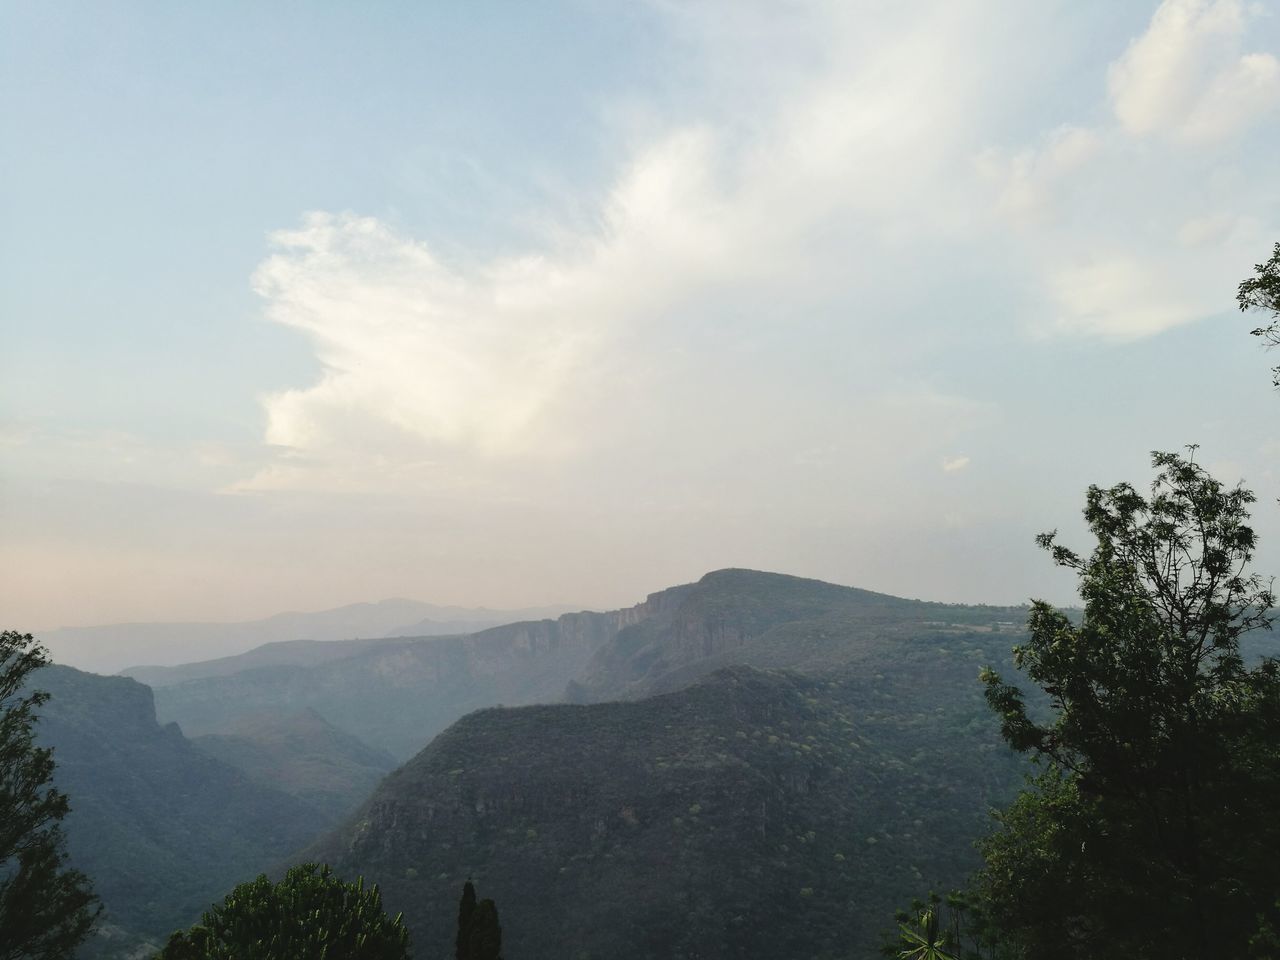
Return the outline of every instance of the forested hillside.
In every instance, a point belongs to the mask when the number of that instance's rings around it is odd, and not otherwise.
[[[741,667],[724,670],[681,692],[632,703],[484,710],[460,721],[389,778],[349,824],[298,857],[331,862],[344,875],[360,874],[380,884],[392,910],[404,910],[421,956],[443,955],[448,949],[458,888],[470,876],[502,905],[507,955],[526,957],[611,957],[870,956],[899,901],[924,886],[954,884],[975,864],[971,840],[985,829],[988,806],[1005,801],[1018,781],[1018,766],[998,743],[994,720],[983,711],[976,685],[959,679],[972,673],[972,649],[961,647],[913,684],[907,675],[888,683],[810,679]]]

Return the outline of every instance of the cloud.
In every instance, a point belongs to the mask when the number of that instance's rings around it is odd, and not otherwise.
[[[1250,11],[1238,0],[1165,0],[1155,13],[1146,32],[1132,42],[1122,56],[1111,66],[1108,78],[1112,107],[1124,130],[1138,136],[1162,134],[1197,143],[1213,142],[1236,134],[1261,121],[1280,104],[1280,60],[1268,53],[1240,53]]]
[[[1117,253],[1085,264],[1064,266],[1051,276],[1050,283],[1061,312],[1056,319],[1056,329],[1067,332],[1082,333],[1122,342],[1149,336],[1196,319],[1198,315],[1197,305],[1177,293],[1166,276],[1138,259],[1124,256]]]
[[[955,457],[947,458],[943,460],[941,466],[944,473],[952,473],[961,471],[967,468],[971,461],[969,456],[957,456]]]
[[[1255,11],[1233,0],[1167,0],[1157,8],[1146,30],[1123,49],[1107,70],[1109,101],[1116,122],[1056,123],[1027,147],[989,147],[977,154],[975,168],[987,184],[991,214],[1012,228],[1010,255],[1022,265],[1044,303],[1028,325],[1033,335],[1081,337],[1124,342],[1150,337],[1222,311],[1242,263],[1250,263],[1272,230],[1264,214],[1280,196],[1265,146],[1233,149],[1226,141],[1259,125],[1280,100],[1280,62],[1270,53],[1241,53]]]
[[[1269,225],[1248,213],[1280,195],[1256,176],[1266,163],[1190,148],[1202,136],[1197,110],[1228,116],[1217,100],[1247,83],[1266,90],[1269,54],[1240,54],[1249,17],[1237,3],[1167,2],[1126,50],[1121,40],[1108,75],[1116,125],[1049,115],[1041,131],[1010,123],[1016,85],[994,67],[1020,39],[984,28],[995,8],[1053,34],[1040,8],[972,0],[859,16],[844,3],[818,4],[778,15],[771,6],[673,5],[662,8],[702,72],[687,76],[672,114],[625,133],[631,148],[594,216],[557,218],[548,210],[545,235],[520,256],[445,259],[402,226],[360,215],[317,212],[271,238],[275,249],[253,278],[270,319],[303,333],[321,366],[315,381],[264,397],[271,460],[236,490],[466,490],[470,496],[517,497],[541,476],[588,464],[606,447],[624,458],[676,449],[707,462],[760,434],[760,422],[806,402],[855,406],[893,395],[916,361],[902,347],[905,326],[923,343],[946,334],[957,309],[977,317],[993,303],[1019,303],[1005,342],[1032,334],[1132,342],[1196,320],[1220,308],[1240,264],[1251,262]],[[787,462],[827,449],[825,436],[812,436]],[[1171,130],[1178,134],[1135,150],[1133,137]],[[936,462],[944,453],[915,438],[912,452]],[[1078,112],[1095,120],[1108,104],[1080,102]],[[860,376],[837,370],[840,355],[852,357]],[[727,10],[742,11],[732,30],[721,29]],[[923,396],[938,392],[925,376],[915,386]],[[718,405],[704,399],[713,389],[732,399]],[[952,302],[951,290],[969,290],[971,300]]]
[[[999,192],[996,202],[997,210],[1017,225],[1038,225],[1053,216],[1059,186],[1098,155],[1104,145],[1098,131],[1072,125],[1062,125],[1046,134],[1039,145],[1022,149],[1008,157],[991,148],[977,157],[978,169],[983,176],[997,185]]]

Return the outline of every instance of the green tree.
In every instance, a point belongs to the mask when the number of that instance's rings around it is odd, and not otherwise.
[[[476,895],[473,883],[468,879],[465,883],[459,904],[458,921],[458,926],[455,947],[456,960],[469,960],[468,943],[468,932],[476,907]]]
[[[85,875],[66,866],[65,844],[60,825],[69,808],[68,799],[52,786],[54,763],[51,749],[36,747],[33,736],[36,711],[49,695],[27,687],[31,673],[48,663],[47,652],[27,634],[4,630],[0,635],[0,960],[31,958],[42,960],[70,957],[90,931],[100,908]]]
[[[1237,301],[1241,311],[1259,311],[1270,315],[1270,322],[1251,331],[1253,335],[1261,337],[1271,345],[1280,345],[1280,243],[1276,243],[1270,260],[1255,266],[1255,275],[1239,284]],[[1273,369],[1275,386],[1280,387],[1280,364]]]
[[[1097,544],[1087,559],[1059,544],[1052,532],[1037,539],[1059,565],[1077,574],[1084,610],[1079,621],[1041,601],[1032,605],[1028,644],[1015,648],[1015,662],[1052,700],[1050,716],[1034,717],[1019,690],[988,670],[983,675],[988,702],[1001,718],[1003,735],[1014,748],[1035,757],[1041,772],[999,820],[999,829],[980,845],[984,861],[975,888],[1004,942],[1035,958],[1246,957],[1251,939],[1274,918],[1280,882],[1280,711],[1280,668],[1268,658],[1250,667],[1241,652],[1242,636],[1270,625],[1271,586],[1248,569],[1257,543],[1247,514],[1254,495],[1240,487],[1226,489],[1188,456],[1155,452],[1156,479],[1148,498],[1127,484],[1088,491],[1085,519]]]
[[[279,883],[274,884],[264,875],[236,887],[222,902],[204,913],[198,925],[172,935],[157,960],[407,960],[409,939],[400,914],[391,919],[384,911],[377,885],[365,890],[362,878],[351,884],[334,876],[327,865],[306,864],[290,869]]]
[[[881,948],[881,955],[894,960],[1016,960],[1016,956],[1002,946],[983,909],[963,894],[953,893],[944,899],[930,892],[927,901],[915,900],[909,910],[899,911],[896,917],[898,928],[892,939]]]
[[[502,936],[495,901],[486,898],[478,903],[468,929],[468,960],[501,960]]]

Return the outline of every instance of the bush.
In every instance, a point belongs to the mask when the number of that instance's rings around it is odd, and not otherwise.
[[[156,960],[408,960],[408,934],[399,915],[390,919],[384,911],[377,885],[365,890],[362,878],[351,884],[333,876],[328,865],[306,864],[291,869],[277,885],[264,876],[237,886],[220,905],[213,906],[193,928],[174,933]]]

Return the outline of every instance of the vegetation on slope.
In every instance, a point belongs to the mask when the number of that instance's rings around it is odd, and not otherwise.
[[[982,712],[973,668],[966,659],[963,704],[943,691],[889,705],[899,695],[867,685],[734,668],[681,692],[632,703],[483,710],[458,722],[385,782],[351,822],[302,855],[379,882],[391,907],[404,910],[421,952],[440,952],[451,939],[452,900],[462,879],[474,876],[504,904],[504,935],[510,955],[589,957],[845,956],[873,948],[893,906],[923,882],[950,882],[974,865],[970,842],[982,829],[988,804],[1006,799],[1018,777],[1010,754],[995,750],[994,721]]]
[[[368,797],[381,779],[397,765],[394,759],[329,724],[315,710],[307,709],[291,715],[261,715],[242,719],[233,733],[194,737],[191,741],[199,750],[247,774],[254,781],[303,800],[324,814],[331,822],[341,819]]]

